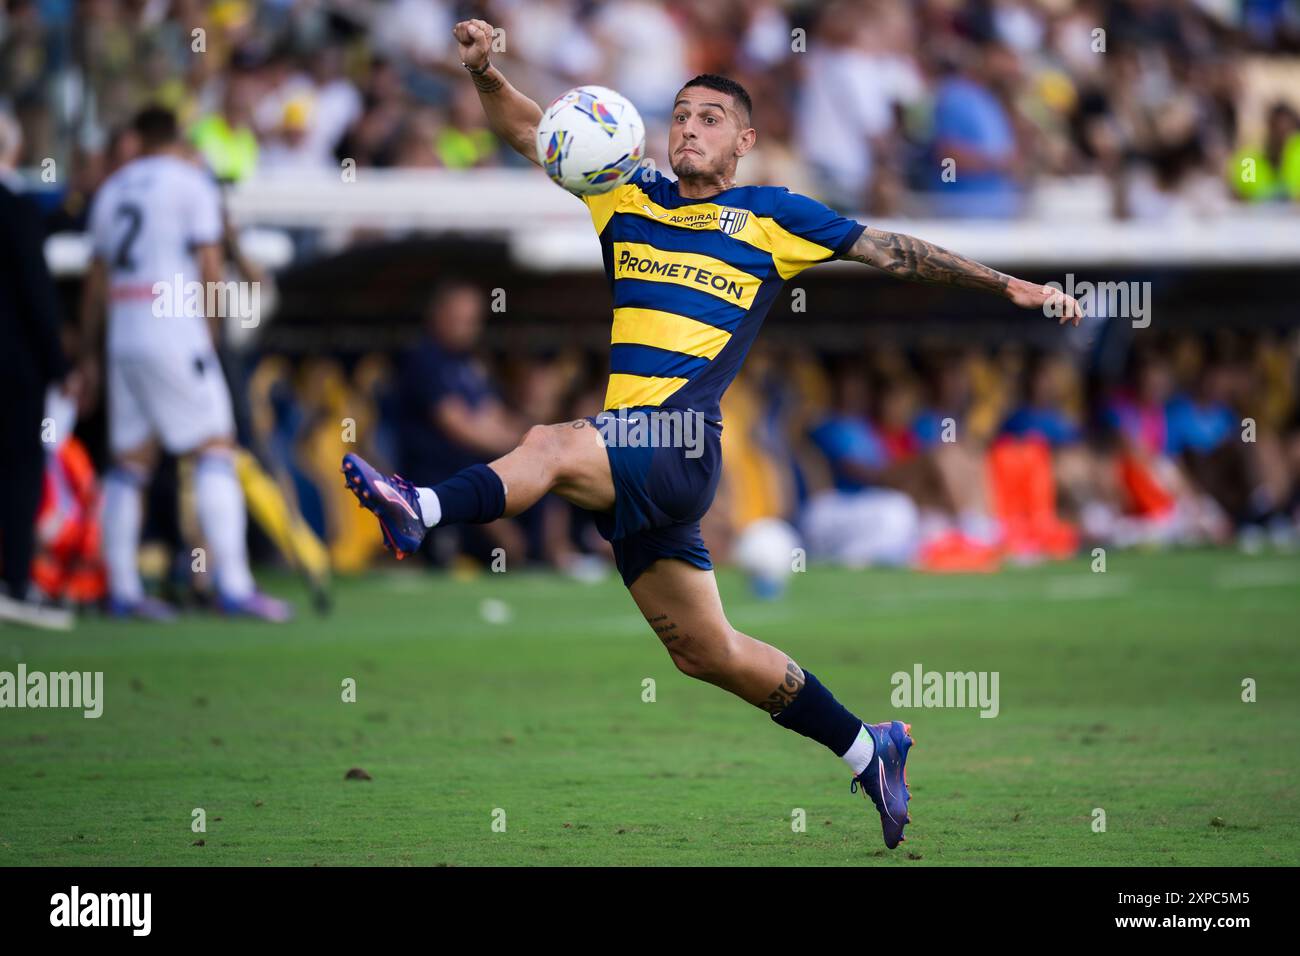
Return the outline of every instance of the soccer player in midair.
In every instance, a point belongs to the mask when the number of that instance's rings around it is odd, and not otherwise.
[[[737,162],[755,146],[750,97],[739,84],[718,75],[692,78],[676,95],[667,148],[676,182],[648,168],[609,192],[584,198],[600,240],[614,305],[607,412],[693,414],[705,422],[702,454],[686,455],[684,449],[605,440],[601,417],[532,428],[517,449],[486,465],[476,464],[430,488],[379,473],[353,453],[343,459],[347,487],[379,518],[386,545],[400,556],[417,550],[428,528],[441,524],[483,523],[518,514],[551,491],[594,514],[634,601],[682,673],[725,689],[769,714],[776,723],[823,744],[850,765],[854,792],[860,785],[880,813],[886,847],[897,847],[909,820],[905,762],[911,743],[909,726],[897,720],[868,725],[839,702],[819,679],[779,649],[736,630],[726,619],[699,523],[711,504],[720,475],[720,402],[784,282],[812,264],[849,258],[905,279],[954,285],[1001,295],[1022,308],[1043,309],[1078,323],[1078,303],[1055,289],[1026,282],[908,235],[879,231],[840,216],[820,203],[776,187],[735,185]],[[453,27],[463,64],[470,73],[493,131],[526,158],[537,163],[535,135],[543,109],[516,90],[488,60],[493,27],[481,20],[466,20]]]

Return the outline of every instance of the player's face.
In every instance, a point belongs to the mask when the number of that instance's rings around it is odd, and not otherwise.
[[[691,87],[680,92],[674,107],[669,137],[669,156],[671,168],[679,178],[731,176],[737,161],[752,146],[753,134],[729,94],[701,87]]]

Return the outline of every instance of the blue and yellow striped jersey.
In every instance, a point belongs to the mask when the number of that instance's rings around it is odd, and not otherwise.
[[[680,197],[677,183],[645,168],[631,181],[605,194],[584,198],[600,238],[614,308],[606,408],[661,407],[692,409],[718,422],[721,397],[734,379],[766,315],[785,281],[809,266],[844,254],[866,227],[815,201],[782,188],[761,186],[734,187],[704,201]]]

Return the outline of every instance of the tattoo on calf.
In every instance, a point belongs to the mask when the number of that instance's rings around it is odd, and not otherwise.
[[[782,684],[773,691],[767,699],[757,704],[761,709],[773,715],[779,714],[787,708],[793,701],[805,684],[805,679],[801,668],[792,661],[788,661],[786,673]]]

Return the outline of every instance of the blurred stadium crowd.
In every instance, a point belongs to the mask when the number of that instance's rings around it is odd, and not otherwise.
[[[650,147],[667,141],[660,133],[681,78],[706,71],[733,75],[753,92],[761,144],[741,171],[752,182],[781,182],[846,211],[949,216],[1012,216],[1033,211],[1034,187],[1064,177],[1087,178],[1102,209],[1118,217],[1157,219],[1216,213],[1232,203],[1300,200],[1300,75],[1285,55],[1300,50],[1300,5],[1292,0],[801,0],[486,0],[472,4],[438,0],[9,0],[0,7],[0,104],[15,112],[24,131],[24,166],[52,156],[75,170],[65,209],[74,221],[94,187],[114,165],[129,117],[147,99],[174,108],[218,177],[237,181],[264,171],[333,169],[347,157],[362,167],[463,168],[519,163],[487,130],[473,90],[461,80],[449,28],[459,16],[480,15],[504,29],[501,63],[517,84],[543,102],[576,83],[602,82],[630,96],[647,120]],[[957,180],[940,183],[944,158],[956,161]]]
[[[717,499],[703,526],[711,552],[727,561],[754,523],[777,518],[797,529],[810,558],[852,565],[914,566],[937,571],[986,571],[1013,562],[1068,557],[1087,547],[1235,545],[1249,552],[1295,548],[1300,517],[1300,333],[1242,333],[1225,331],[1207,336],[1187,333],[1154,335],[1131,354],[1124,372],[1108,383],[1083,371],[1075,356],[1012,343],[999,347],[873,348],[834,354],[758,343],[723,402],[725,469]],[[360,451],[421,484],[439,482],[469,464],[493,459],[516,445],[529,426],[594,414],[604,406],[601,365],[577,349],[535,357],[494,354],[484,348],[487,294],[472,284],[451,279],[430,299],[421,343],[395,360],[370,354],[349,375],[335,359],[311,358],[295,368],[280,358],[262,363],[250,389],[259,442],[289,452],[309,522],[334,530],[330,546],[339,569],[365,566],[377,547],[367,517],[336,489],[339,416],[358,413]],[[463,555],[488,564],[494,549],[587,574],[606,551],[584,513],[550,497],[522,516],[479,528],[434,529],[427,556],[442,564]]]

